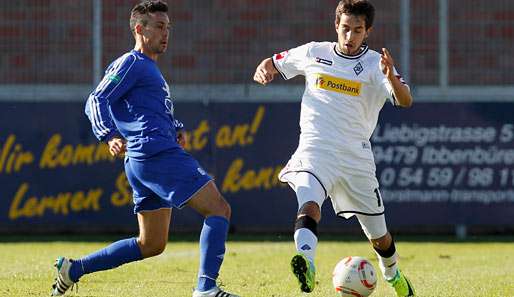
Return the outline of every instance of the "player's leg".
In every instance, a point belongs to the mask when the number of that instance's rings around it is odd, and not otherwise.
[[[357,215],[359,221],[364,232],[371,243],[376,253],[379,262],[379,266],[385,279],[393,286],[398,296],[402,297],[415,296],[415,293],[412,285],[408,279],[402,273],[398,266],[398,254],[392,236],[387,230],[384,214],[377,216]]]
[[[294,230],[294,238],[297,251],[305,256],[309,261],[314,262],[316,249],[318,240],[317,226],[321,218],[321,207],[325,198],[325,190],[319,181],[311,174],[307,172],[293,172],[288,174],[295,177],[289,177],[289,183],[294,190],[296,194],[298,205],[298,210]]]
[[[390,234],[387,229],[384,215],[372,216],[358,214],[356,215],[367,238],[368,238],[374,249],[379,261],[379,265],[383,275],[386,280],[392,279],[396,274],[398,267],[397,263],[398,257],[394,243]]]
[[[168,240],[169,228],[172,210],[168,208],[164,208],[160,209],[147,211],[142,211],[137,214],[139,227],[139,237],[136,239],[141,252],[143,259],[155,256],[161,254],[165,249]]]
[[[129,238],[115,242],[105,248],[77,260],[73,260],[61,257],[56,260],[57,276],[52,292],[52,296],[61,296],[75,283],[85,274],[103,270],[111,269],[130,262],[137,261],[158,254],[164,249],[167,239],[171,214],[171,205],[160,199],[149,188],[145,187],[136,175],[140,169],[136,166],[141,164],[133,164],[128,157],[125,161],[125,172],[128,180],[133,190],[134,200],[135,205],[134,210],[138,215],[139,230],[140,232],[139,238]]]
[[[61,257],[57,259],[56,266],[58,273],[52,294],[52,296],[62,296],[73,284],[78,282],[83,275],[91,273],[115,268],[124,264],[140,260],[160,254],[165,248],[168,236],[169,225],[171,213],[171,209],[157,209],[159,210],[147,211],[138,213],[138,218],[140,234],[138,238],[129,238],[117,241],[104,248],[77,260],[72,260],[67,258]]]
[[[210,181],[199,190],[192,197],[186,204],[205,217],[204,223],[200,235],[200,262],[197,287],[193,294],[193,297],[208,297],[215,296],[238,297],[238,296],[221,291],[216,285],[216,281],[224,258],[225,250],[225,244],[229,227],[229,221],[231,213],[230,206],[222,196],[213,181]]]
[[[212,179],[191,155],[180,149],[175,149],[162,152],[155,156],[142,162],[134,161],[133,167],[137,169],[141,166],[141,170],[135,170],[140,180],[162,200],[157,200],[179,209],[187,205],[193,208],[206,218],[200,236],[200,267],[198,287],[193,296],[211,297],[215,295],[228,297],[236,295],[221,294],[216,286],[216,279],[218,275],[225,251],[225,243],[229,226],[230,208],[217,189]]]
[[[127,263],[158,255],[164,251],[168,237],[169,225],[171,214],[171,209],[157,209],[159,210],[145,211],[137,214],[139,226],[139,237],[126,239],[118,241],[110,245],[105,248],[78,260],[74,260],[70,273],[71,279],[76,282],[82,275],[99,271],[111,269]]]
[[[321,207],[326,196],[324,188],[314,175],[307,172],[292,172],[284,176],[295,192],[297,197],[298,205],[298,210],[295,224],[294,237],[297,254],[291,259],[291,267],[300,284],[300,289],[304,292],[312,292],[315,285],[315,268],[314,263],[316,250],[318,239],[317,227],[321,217]]]

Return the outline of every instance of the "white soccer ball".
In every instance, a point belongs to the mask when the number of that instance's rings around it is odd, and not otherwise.
[[[377,279],[375,269],[369,261],[363,257],[351,256],[343,259],[335,266],[332,279],[334,288],[339,296],[350,297],[368,297],[374,290],[377,283]]]

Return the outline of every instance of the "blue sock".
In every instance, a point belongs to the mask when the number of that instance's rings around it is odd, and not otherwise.
[[[111,269],[130,262],[142,260],[142,255],[136,238],[130,238],[115,242],[105,248],[78,260],[73,260],[69,274],[71,280],[77,282],[84,274]]]
[[[216,286],[216,282],[223,259],[225,251],[225,243],[229,226],[229,222],[226,218],[219,216],[212,216],[205,219],[203,227],[200,236],[200,262],[198,282],[197,290],[202,291],[206,291],[211,289]]]

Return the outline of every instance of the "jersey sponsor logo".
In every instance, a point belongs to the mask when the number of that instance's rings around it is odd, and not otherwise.
[[[112,74],[108,76],[108,79],[112,82],[116,84],[120,82],[121,78],[118,75]]]
[[[353,69],[355,73],[357,76],[364,70],[362,65],[359,61],[356,66]]]
[[[288,54],[288,51],[284,51],[280,53],[275,55],[275,59],[278,60],[285,58]]]
[[[174,115],[174,107],[173,102],[171,98],[171,95],[169,86],[164,80],[164,85],[162,88],[162,90],[166,93],[165,96],[164,102],[166,110],[165,111],[167,114]]]
[[[173,115],[174,108],[172,100],[168,98],[165,98],[165,105],[166,111],[164,111],[168,114]]]
[[[317,56],[315,61],[318,63],[324,64],[330,66],[332,66],[333,62],[329,60],[323,59],[318,57]]]
[[[316,85],[317,88],[340,93],[346,94],[352,96],[359,96],[361,91],[362,84],[359,82],[335,77],[323,74],[317,74]]]

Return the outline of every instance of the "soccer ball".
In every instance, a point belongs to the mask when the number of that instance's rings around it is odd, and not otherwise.
[[[335,266],[332,279],[334,287],[339,296],[350,297],[367,297],[373,292],[376,286],[377,280],[375,269],[369,261],[362,257],[353,256],[351,257],[347,257],[343,259]]]

